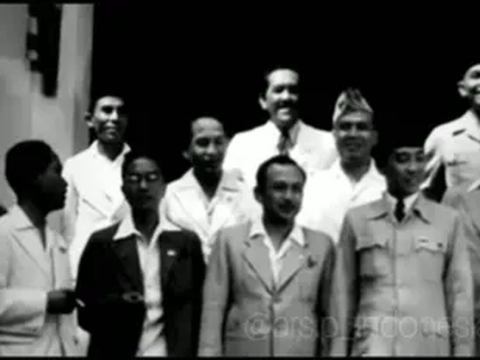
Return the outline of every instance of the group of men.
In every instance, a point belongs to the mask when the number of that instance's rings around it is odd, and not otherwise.
[[[435,129],[426,141],[420,136],[396,137],[397,123],[387,132],[378,133],[374,111],[358,89],[348,88],[340,95],[335,105],[331,132],[316,129],[299,120],[300,74],[291,68],[274,68],[265,74],[265,85],[258,100],[270,118],[265,124],[228,139],[222,121],[207,116],[193,120],[184,154],[192,166],[182,177],[166,186],[158,154],[129,146],[124,141],[129,122],[124,99],[109,93],[95,100],[85,119],[97,137],[90,147],[62,164],[52,148],[40,140],[29,140],[14,145],[6,155],[5,175],[18,200],[0,219],[0,355],[77,356],[341,356],[479,356],[480,342],[475,324],[480,312],[480,217],[476,211],[480,203],[480,153],[473,157],[474,145],[480,142],[480,63],[469,68],[459,83],[460,94],[471,101],[471,108],[462,119]],[[448,189],[442,205],[433,200],[428,190],[441,174],[445,167]],[[50,212],[61,209],[64,219],[61,234],[48,227],[45,219]],[[382,151],[374,161],[371,150],[382,141]]]

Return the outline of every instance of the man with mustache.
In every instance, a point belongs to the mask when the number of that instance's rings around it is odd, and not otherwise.
[[[460,118],[438,126],[432,130],[425,143],[425,151],[429,160],[427,167],[428,178],[423,186],[434,199],[438,200],[442,198],[445,188],[459,187],[465,190],[475,181],[480,178],[480,126],[480,63],[480,62],[470,62],[468,67],[462,78],[458,83],[458,91],[461,97],[469,103],[469,109]]]
[[[236,134],[232,139],[226,153],[224,164],[224,169],[238,169],[249,187],[253,189],[255,182],[255,174],[260,164],[271,157],[278,154],[287,154],[298,163],[309,175],[317,170],[328,168],[338,156],[333,138],[331,133],[311,127],[299,119],[300,81],[299,74],[294,70],[288,67],[276,67],[266,73],[263,80],[259,98],[259,103],[263,110],[267,111],[270,117],[268,122],[253,129]]]
[[[67,245],[62,237],[47,225],[47,214],[62,208],[65,202],[66,184],[61,175],[62,167],[57,154],[43,141],[29,140],[18,143],[8,150],[5,161],[5,176],[18,201],[0,220],[0,356],[11,357],[19,356],[50,357],[80,356],[81,352],[77,345],[75,319],[72,313],[76,306],[74,288],[70,271]]]
[[[419,190],[425,175],[426,158],[423,149],[423,139],[416,134],[408,136],[398,136],[403,128],[410,128],[406,121],[391,118],[391,136],[384,136],[385,143],[379,156],[378,163],[387,180],[387,190],[382,199],[350,210],[346,215],[339,242],[339,259],[337,271],[345,275],[339,279],[347,281],[341,288],[347,290],[342,299],[342,315],[346,315],[340,323],[340,333],[344,339],[345,353],[350,356],[466,356],[473,355],[473,300],[472,277],[463,222],[457,212],[424,197]]]
[[[333,120],[333,132],[340,157],[328,170],[320,171],[312,176],[307,182],[305,190],[305,200],[298,218],[299,223],[316,230],[324,232],[331,236],[334,242],[338,242],[341,226],[346,212],[351,208],[379,199],[386,187],[385,179],[378,171],[374,160],[371,155],[372,149],[377,143],[378,133],[374,126],[374,114],[371,108],[358,89],[349,88],[342,92],[337,100]]]
[[[205,258],[207,262],[218,233],[222,228],[246,221],[251,214],[258,209],[250,190],[240,178],[237,171],[222,171],[222,165],[228,141],[223,124],[217,119],[210,117],[200,117],[191,122],[189,131],[188,146],[184,153],[185,158],[190,161],[192,168],[179,179],[171,183],[167,188],[165,199],[162,203],[162,211],[166,222],[178,228],[193,231],[200,237]]]
[[[258,216],[249,222],[221,230],[210,259],[204,289],[199,356],[327,356],[333,353],[332,343],[337,319],[338,288],[335,284],[333,271],[336,261],[334,244],[327,235],[297,226],[295,219],[301,204],[306,176],[304,170],[293,160],[283,154],[265,161],[258,169],[255,196],[263,209],[263,216]]]

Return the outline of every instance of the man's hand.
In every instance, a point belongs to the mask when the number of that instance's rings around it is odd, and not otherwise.
[[[74,291],[70,289],[60,289],[58,290],[53,290],[48,293],[47,308],[47,312],[54,314],[67,314],[71,313],[74,309],[76,304],[76,300]]]

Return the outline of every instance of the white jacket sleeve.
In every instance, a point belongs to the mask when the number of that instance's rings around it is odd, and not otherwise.
[[[4,336],[35,336],[42,330],[45,321],[47,304],[47,292],[41,289],[17,287],[9,285],[8,281],[11,270],[11,261],[13,254],[10,243],[9,235],[4,234],[0,234],[0,333]]]
[[[441,148],[440,144],[441,140],[438,128],[435,128],[426,139],[424,147],[424,152],[427,158],[426,173],[426,179],[422,185],[422,189],[432,186],[435,177],[436,177],[440,167],[442,163]]]
[[[64,238],[69,245],[73,241],[75,225],[78,199],[78,194],[73,180],[73,176],[71,167],[71,163],[67,160],[65,163],[62,175],[67,183],[67,191],[65,203],[64,208],[62,212],[62,219],[61,223],[62,227],[61,232]]]

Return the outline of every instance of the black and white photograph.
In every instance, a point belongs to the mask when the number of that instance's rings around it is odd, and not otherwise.
[[[0,357],[375,357],[480,357],[480,49],[476,26],[465,6],[461,17],[440,7],[418,8],[336,4],[258,3],[221,3],[99,2],[91,3],[32,2],[0,4]]]

